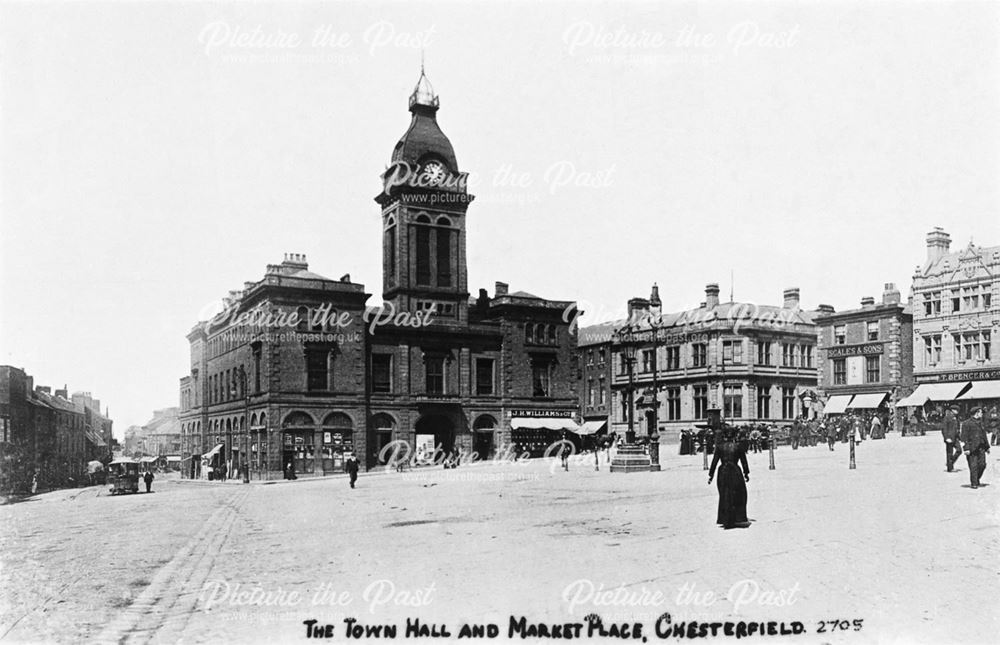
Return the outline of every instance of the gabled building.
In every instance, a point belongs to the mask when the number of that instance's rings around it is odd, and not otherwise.
[[[951,251],[951,236],[938,227],[927,234],[927,260],[916,268],[913,278],[913,335],[914,355],[913,372],[917,388],[904,404],[913,406],[938,405],[958,400],[964,408],[984,403],[995,405],[1000,403],[1000,359],[997,342],[1000,330],[1000,247],[981,247],[971,242],[959,251]]]

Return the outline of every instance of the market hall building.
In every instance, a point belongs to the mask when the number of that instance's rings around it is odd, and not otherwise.
[[[290,253],[281,264],[269,265],[263,278],[229,294],[224,314],[197,324],[189,334],[191,371],[179,381],[186,477],[206,477],[208,467],[234,477],[245,462],[254,476],[274,476],[291,466],[297,475],[341,472],[346,453],[355,453],[366,468],[375,466],[383,449],[397,441],[426,456],[458,450],[484,460],[498,454],[542,454],[549,444],[578,427],[575,309],[573,301],[548,300],[497,281],[491,297],[484,288],[471,297],[467,286],[466,215],[473,198],[467,191],[467,173],[460,170],[454,149],[437,122],[439,100],[423,72],[409,100],[410,126],[394,148],[379,196],[383,258],[383,306],[370,309],[364,286],[345,276],[335,281],[310,271],[305,256]]]
[[[866,414],[878,413],[883,419],[891,419],[896,429],[900,428],[900,420],[895,415],[896,404],[913,391],[912,353],[913,318],[909,304],[902,302],[901,295],[895,284],[886,282],[880,302],[876,303],[874,296],[862,298],[860,308],[837,312],[831,307],[821,306],[815,319],[818,334],[817,361],[820,376],[821,408],[824,416],[839,415],[851,412]]]
[[[918,419],[941,414],[945,406],[956,405],[964,419],[974,407],[984,406],[991,410],[1000,406],[1000,360],[997,343],[1000,328],[1000,246],[982,247],[971,242],[959,251],[951,251],[951,236],[940,228],[935,228],[926,236],[927,254],[925,263],[916,267],[912,282],[913,310],[914,377],[917,387],[911,395],[897,404]]]

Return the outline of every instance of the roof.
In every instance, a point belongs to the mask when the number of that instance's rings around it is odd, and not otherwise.
[[[544,299],[536,295],[523,291],[518,291],[508,295],[512,297],[526,298],[539,299]]]
[[[956,272],[961,270],[963,261],[967,264],[971,261],[978,261],[985,265],[995,264],[1000,256],[1000,246],[986,247],[977,246],[971,242],[965,247],[956,251],[943,254],[935,260],[924,265],[920,271],[921,276],[927,276],[944,273]]]
[[[611,342],[616,327],[616,323],[602,323],[579,329],[577,347],[582,347],[603,344]]]
[[[729,302],[716,305],[712,307],[699,307],[679,312],[663,313],[654,313],[640,312],[631,319],[620,320],[610,324],[617,330],[630,326],[633,331],[656,329],[707,327],[719,322],[739,323],[739,327],[752,327],[756,325],[772,328],[786,324],[814,325],[818,312],[804,310],[797,308],[793,309],[770,305],[761,305],[750,303]]]

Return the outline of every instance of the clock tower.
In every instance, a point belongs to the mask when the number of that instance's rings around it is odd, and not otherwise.
[[[452,145],[435,120],[440,102],[422,68],[420,77],[409,99],[410,125],[393,150],[390,167],[382,174],[383,190],[374,200],[381,206],[383,231],[383,299],[394,306],[396,311],[414,312],[433,308],[435,322],[467,323],[468,298],[465,227],[466,210],[474,197],[467,192],[467,173],[460,172]]]

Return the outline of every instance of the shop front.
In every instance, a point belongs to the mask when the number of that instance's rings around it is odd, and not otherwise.
[[[575,420],[575,412],[571,410],[512,410],[510,420],[511,440],[516,455],[534,458],[552,455],[552,446],[564,439],[572,441],[577,448],[579,425]]]

